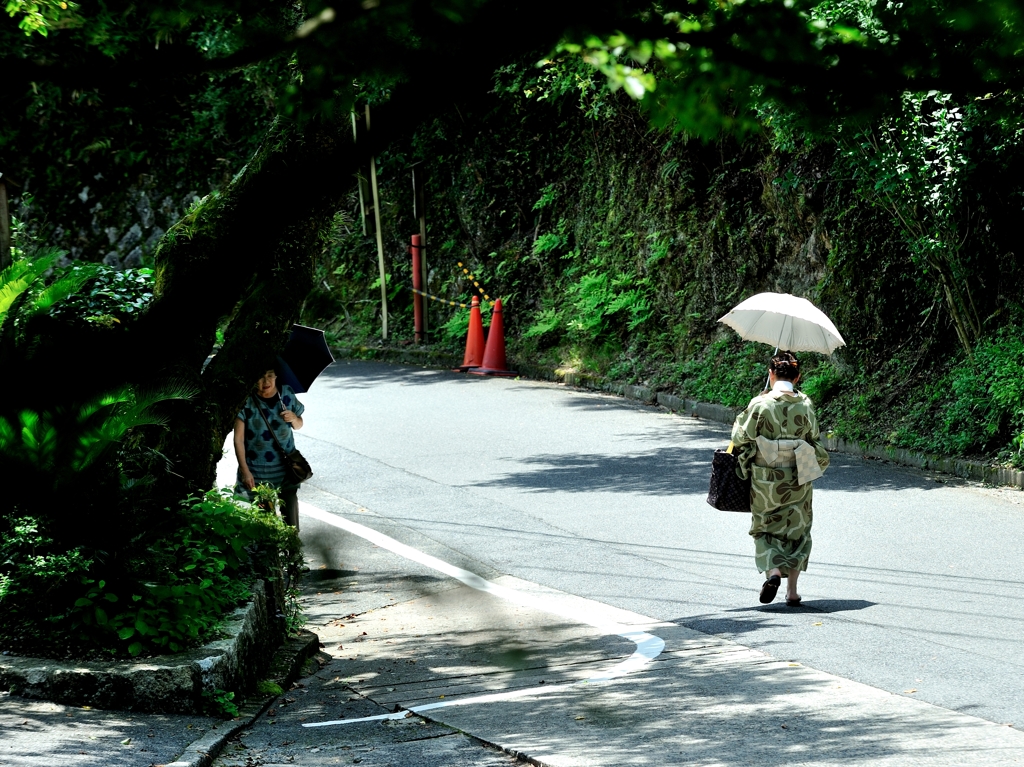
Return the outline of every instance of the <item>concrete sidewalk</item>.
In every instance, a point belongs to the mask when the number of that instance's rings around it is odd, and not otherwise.
[[[0,692],[0,766],[9,767],[144,767],[173,761],[192,742],[204,735],[218,721],[204,717],[140,714],[86,709],[15,697]]]
[[[230,746],[215,764],[224,767],[282,764],[465,765],[507,764],[512,755],[552,767],[583,765],[917,765],[1024,765],[1024,732],[913,700],[913,691],[898,696],[673,624],[666,624],[488,571],[479,574],[500,585],[591,616],[593,620],[627,623],[663,638],[665,650],[642,670],[610,682],[567,687],[625,659],[636,649],[631,642],[538,610],[496,599],[346,532],[307,518],[302,535],[318,558],[306,604],[312,628],[323,640],[323,669],[282,699],[273,712]],[[461,555],[396,523],[319,493],[319,503],[450,563]],[[313,723],[377,716],[429,702],[456,702],[518,687],[535,691],[525,697],[441,708],[403,719],[307,727]],[[823,616],[809,611],[805,619],[818,624]]]

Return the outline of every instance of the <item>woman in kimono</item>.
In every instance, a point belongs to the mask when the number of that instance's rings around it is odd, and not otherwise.
[[[802,600],[796,588],[799,574],[807,568],[812,545],[812,481],[820,476],[829,463],[829,455],[819,443],[819,428],[811,399],[794,388],[800,377],[798,360],[790,352],[780,352],[771,359],[769,367],[769,389],[751,400],[746,409],[737,417],[732,430],[732,440],[738,460],[738,473],[743,479],[750,478],[752,522],[749,533],[755,540],[755,564],[767,577],[760,591],[760,602],[767,604],[774,600],[783,577],[787,578],[787,606],[798,606]]]

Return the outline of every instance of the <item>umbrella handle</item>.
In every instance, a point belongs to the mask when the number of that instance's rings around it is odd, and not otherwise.
[[[763,391],[766,392],[769,390],[770,378],[770,372],[769,375],[766,379],[766,383]],[[774,357],[778,352],[779,347],[777,346],[772,356]]]

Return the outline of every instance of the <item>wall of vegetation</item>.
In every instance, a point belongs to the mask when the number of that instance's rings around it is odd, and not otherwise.
[[[806,295],[830,315],[849,343],[830,359],[807,353],[803,387],[818,403],[823,426],[840,436],[941,453],[1019,462],[1024,415],[1021,261],[1014,237],[1021,196],[1016,120],[998,105],[970,104],[965,108],[938,94],[908,100],[905,115],[877,125],[834,125],[806,134],[785,113],[764,104],[760,132],[709,142],[650,128],[642,111],[624,94],[598,88],[587,67],[564,62],[543,67],[511,67],[498,73],[489,100],[465,104],[419,132],[414,146],[380,159],[382,213],[388,262],[392,341],[407,344],[412,337],[407,236],[416,231],[407,165],[421,159],[429,170],[429,257],[432,292],[466,302],[473,292],[456,263],[464,261],[492,295],[503,297],[509,348],[516,358],[738,407],[760,389],[770,348],[741,342],[716,320],[748,295],[767,290]],[[307,304],[309,319],[327,323],[340,341],[366,341],[379,335],[379,289],[374,238],[362,234],[355,194],[322,263],[318,289]],[[459,351],[469,312],[433,304],[434,342]]]

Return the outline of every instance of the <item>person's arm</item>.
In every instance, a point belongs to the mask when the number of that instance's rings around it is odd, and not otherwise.
[[[236,418],[234,426],[233,441],[236,458],[239,468],[239,473],[241,477],[243,485],[248,489],[252,490],[255,486],[254,478],[247,464],[245,457],[245,424],[241,419]]]
[[[301,416],[305,408],[295,395],[289,386],[283,393],[289,398],[289,402],[294,404],[289,408],[282,410],[281,415],[284,421],[290,424],[294,431],[302,428],[304,422]]]
[[[281,413],[283,420],[291,425],[294,430],[302,429],[303,421],[301,416],[296,415],[292,410],[283,410]]]

